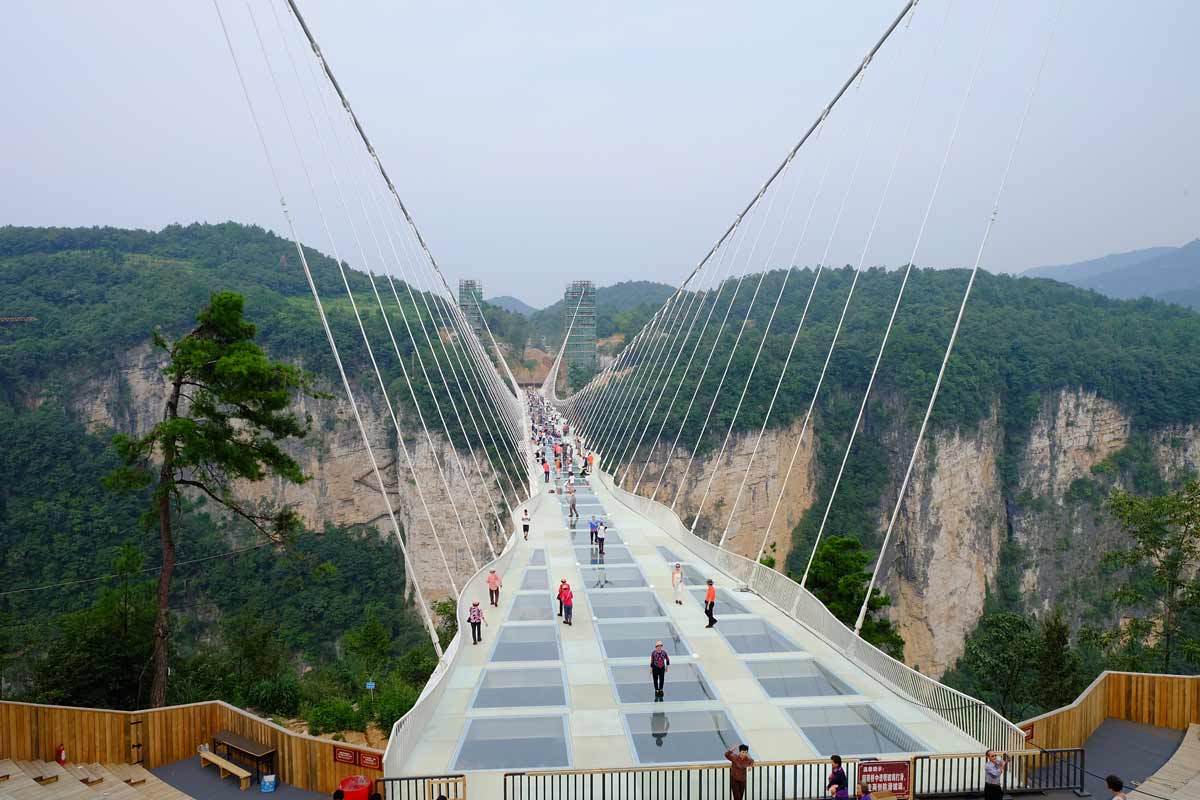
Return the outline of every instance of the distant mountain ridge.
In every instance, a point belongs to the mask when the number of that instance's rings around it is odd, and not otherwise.
[[[1032,268],[1024,272],[1023,276],[1053,279],[1098,292],[1114,299],[1131,299],[1148,297],[1194,308],[1200,310],[1200,238],[1180,247],[1156,247],[1116,254],[1073,264]]]
[[[537,309],[521,300],[512,296],[505,295],[489,298],[485,300],[486,303],[500,308],[512,313],[520,315],[528,318],[538,311]]]

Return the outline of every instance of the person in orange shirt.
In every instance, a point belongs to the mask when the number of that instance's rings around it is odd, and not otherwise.
[[[707,579],[707,590],[705,596],[705,600],[704,609],[709,622],[706,626],[708,629],[714,627],[717,621],[714,615],[716,596],[716,590],[712,579]]]

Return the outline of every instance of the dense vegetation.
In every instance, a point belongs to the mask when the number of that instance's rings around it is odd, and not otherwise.
[[[409,693],[420,689],[434,653],[406,596],[403,565],[398,548],[372,531],[331,528],[298,536],[285,551],[264,542],[247,524],[209,514],[207,503],[186,510],[179,545],[180,562],[170,598],[177,623],[170,702],[186,702],[217,697],[280,714],[296,714],[300,704],[285,698],[359,700],[365,693],[355,674],[365,671],[390,687],[404,681]],[[0,670],[5,693],[42,701],[129,708],[143,707],[148,700],[154,612],[154,569],[158,564],[157,533],[139,520],[150,493],[115,494],[102,487],[103,478],[120,465],[108,439],[89,433],[59,406],[47,404],[33,410],[0,409],[0,569],[7,595],[0,597]],[[376,649],[388,655],[361,666],[353,662],[346,638],[373,619],[370,633]],[[270,701],[267,683],[285,697]],[[314,667],[299,680],[301,665]],[[50,585],[50,590],[20,591]]]
[[[610,286],[598,287],[596,291],[596,334],[599,339],[607,338],[619,333],[632,333],[640,329],[675,290],[666,284],[649,281],[625,281]],[[569,317],[564,319],[563,301],[561,300],[532,314],[529,319],[534,337],[546,349],[555,350],[561,343]]]

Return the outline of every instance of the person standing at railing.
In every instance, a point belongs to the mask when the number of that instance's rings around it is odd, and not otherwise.
[[[1007,757],[999,754],[995,751],[989,749],[985,755],[985,773],[984,800],[1002,800],[1003,794],[1002,784],[1007,765]]]
[[[669,668],[670,662],[669,654],[665,651],[662,641],[657,641],[650,657],[650,665],[656,701],[665,695],[665,676]]]
[[[849,798],[848,789],[848,781],[840,755],[831,755],[832,768],[826,787],[830,797],[836,800],[843,800]]]
[[[733,800],[744,800],[747,784],[747,769],[753,767],[755,762],[749,755],[749,747],[745,744],[740,744],[736,752],[731,749],[724,752],[725,758],[731,762],[730,773],[730,789]]]

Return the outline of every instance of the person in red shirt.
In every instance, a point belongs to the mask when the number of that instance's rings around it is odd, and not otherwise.
[[[564,616],[563,624],[570,626],[572,625],[573,603],[573,593],[568,584],[562,590],[562,600]]]
[[[558,616],[564,616],[564,593],[570,590],[570,587],[566,579],[560,579],[560,586],[558,589],[557,596],[559,607]]]
[[[718,622],[714,615],[716,596],[716,590],[712,579],[707,579],[707,590],[705,596],[704,610],[709,622],[705,628],[712,628]]]
[[[724,754],[725,758],[731,762],[730,773],[730,790],[734,800],[744,800],[747,782],[747,769],[753,767],[755,762],[749,755],[749,747],[744,744],[740,744],[736,752],[728,749]]]

